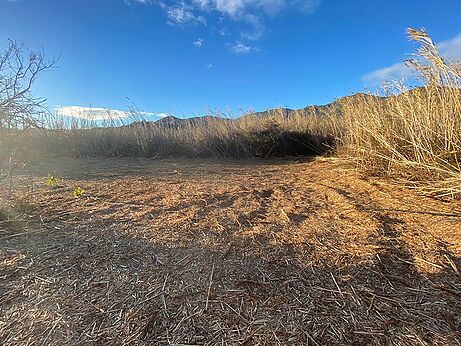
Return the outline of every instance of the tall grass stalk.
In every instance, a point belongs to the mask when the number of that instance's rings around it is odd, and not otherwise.
[[[405,84],[396,82],[386,86],[381,93],[384,97],[364,95],[356,98],[345,98],[342,103],[343,120],[346,131],[341,139],[342,149],[364,167],[386,175],[401,178],[405,183],[415,186],[427,192],[440,196],[454,195],[461,193],[461,77],[461,69],[459,64],[444,59],[439,52],[437,47],[425,31],[409,29],[408,34],[410,39],[418,42],[421,46],[418,51],[417,58],[408,62],[418,73],[423,86],[410,90]]]
[[[110,119],[98,122],[74,119],[70,120],[59,117],[48,119],[48,130],[30,130],[18,132],[7,139],[8,135],[3,136],[5,142],[14,143],[11,147],[22,148],[24,152],[34,155],[46,153],[53,155],[63,155],[79,157],[97,156],[102,157],[137,156],[154,157],[180,156],[195,157],[226,157],[247,158],[257,156],[282,155],[298,153],[320,154],[330,149],[334,143],[336,115],[332,114],[321,117],[303,112],[294,112],[288,118],[282,110],[275,110],[268,116],[246,116],[233,120],[220,116],[207,116],[205,120],[187,121],[179,125],[160,125],[143,121],[142,117],[135,115],[127,121],[123,119]]]

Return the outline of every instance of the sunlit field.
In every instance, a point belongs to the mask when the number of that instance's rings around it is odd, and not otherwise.
[[[461,344],[461,92],[461,71],[458,64],[444,60],[425,31],[408,30],[408,37],[420,45],[417,57],[409,63],[419,72],[414,86],[405,81],[391,82],[377,92],[343,97],[326,106],[311,106],[300,110],[278,109],[231,118],[221,114],[185,119],[170,117],[150,123],[133,109],[131,120],[110,119],[100,122],[70,120],[48,112],[27,119],[0,112],[0,345],[447,345]],[[38,102],[31,109],[42,109]]]
[[[30,175],[19,175],[33,187],[11,213],[2,216],[2,304],[0,332],[4,345],[44,341],[48,344],[79,343],[136,344],[241,344],[336,344],[347,343],[370,344],[417,344],[422,340],[430,344],[445,345],[456,341],[459,318],[459,274],[461,250],[459,234],[460,203],[438,201],[376,179],[364,178],[339,159],[263,160],[171,159],[62,159],[44,162]],[[55,187],[45,185],[50,168],[54,171]],[[74,198],[76,187],[84,189],[84,196]]]

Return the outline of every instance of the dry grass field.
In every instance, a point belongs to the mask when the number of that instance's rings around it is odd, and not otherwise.
[[[455,200],[443,201],[417,195],[406,188],[392,185],[385,179],[364,177],[339,159],[223,161],[208,159],[125,159],[58,159],[27,166],[20,177],[33,182],[33,187],[13,190],[17,194],[26,193],[20,205],[10,206],[12,215],[0,215],[0,345],[365,345],[461,345],[461,203]],[[49,171],[53,171],[58,185],[53,188],[45,184]],[[83,196],[74,199],[73,192],[78,185],[86,191]]]
[[[415,59],[408,62],[419,75],[416,87],[395,81],[376,94],[349,95],[324,106],[310,106],[299,110],[281,109],[251,114],[234,119],[212,116],[182,119],[167,117],[158,122],[69,121],[38,112],[42,103],[25,90],[14,99],[7,92],[0,115],[0,345],[432,345],[461,345],[461,65],[444,59],[426,32],[408,29],[408,36],[420,46]],[[16,76],[8,73],[4,90],[18,91],[16,81],[23,76],[18,48],[13,42],[5,57],[17,62]],[[31,60],[37,71],[48,66],[39,61]]]

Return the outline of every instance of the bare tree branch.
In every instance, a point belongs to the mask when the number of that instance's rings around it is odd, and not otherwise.
[[[19,128],[40,127],[39,115],[47,111],[44,105],[46,99],[41,97],[36,97],[32,92],[32,88],[34,83],[42,72],[51,68],[57,63],[58,59],[46,60],[42,50],[36,51],[30,51],[21,43],[10,40],[8,46],[3,53],[0,54],[0,128]]]

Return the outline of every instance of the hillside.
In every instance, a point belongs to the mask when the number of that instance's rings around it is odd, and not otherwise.
[[[209,116],[211,115],[204,116],[185,118],[181,118],[169,115],[158,120],[151,122],[145,121],[141,121],[135,122],[127,126],[130,127],[143,127],[145,128],[151,126],[171,128],[180,128],[186,126],[192,126],[190,127],[205,125],[213,122],[230,121],[230,119],[214,116]]]
[[[284,115],[284,117],[288,119],[295,114],[321,116],[334,113],[341,115],[341,105],[345,100],[352,101],[359,98],[387,99],[384,97],[380,97],[362,93],[358,93],[353,95],[342,97],[326,105],[313,105],[298,109],[282,108],[278,108],[262,111],[249,113],[233,119],[229,118],[210,115],[203,116],[185,117],[180,118],[172,115],[167,116],[153,122],[142,121],[134,122],[128,126],[141,127],[146,127],[153,125],[170,128],[177,128],[185,126],[196,126],[205,125],[214,122],[225,122],[248,118],[261,118]]]

